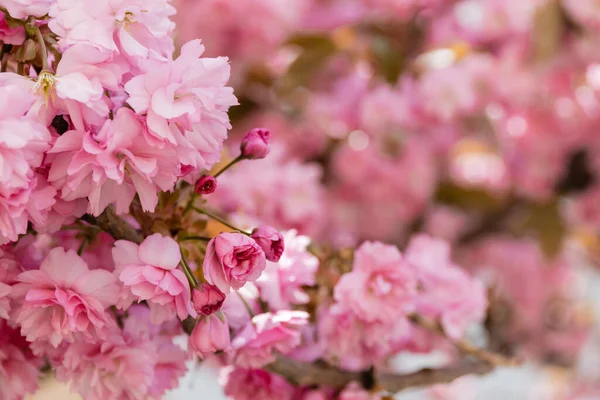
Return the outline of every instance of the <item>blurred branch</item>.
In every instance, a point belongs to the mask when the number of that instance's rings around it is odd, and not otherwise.
[[[271,372],[283,376],[292,384],[305,386],[322,385],[336,389],[341,389],[351,382],[358,382],[368,389],[372,387],[394,393],[409,388],[435,384],[448,383],[462,376],[472,374],[482,375],[491,372],[494,368],[491,364],[483,362],[464,362],[456,365],[435,369],[423,369],[410,374],[380,373],[344,371],[329,365],[302,362],[279,356],[275,362],[265,368]]]
[[[501,355],[475,346],[465,339],[455,340],[448,338],[454,346],[462,352],[478,359],[487,364],[498,366],[514,366],[519,364],[518,360],[511,358],[507,358]],[[442,326],[437,321],[431,320],[416,314],[413,314],[410,319],[413,323],[429,331],[434,332],[440,335],[447,337]]]

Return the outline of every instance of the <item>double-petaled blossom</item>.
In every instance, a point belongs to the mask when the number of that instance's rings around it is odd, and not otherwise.
[[[54,0],[0,0],[0,6],[4,7],[8,12],[9,15],[13,18],[25,19],[30,16],[41,17],[45,16],[48,12]]]
[[[157,357],[153,369],[153,377],[151,386],[149,388],[149,394],[155,398],[161,398],[167,390],[173,389],[177,387],[180,379],[187,371],[186,361],[188,357],[186,352],[174,343],[174,338],[182,333],[181,325],[176,319],[160,325],[151,324],[151,313],[149,308],[143,305],[133,305],[127,309],[127,317],[124,322],[124,331],[135,338],[142,339],[149,339],[152,343],[155,349]]]
[[[322,307],[318,315],[318,329],[319,339],[324,345],[324,357],[332,363],[340,365],[344,369],[359,371],[368,368],[381,360],[391,356],[401,350],[411,334],[410,324],[406,318],[401,318],[384,322],[377,321],[369,322],[362,319],[342,304],[335,304],[330,307]]]
[[[225,395],[235,400],[252,400],[256,399],[267,400],[292,400],[295,392],[294,388],[281,376],[272,374],[262,369],[247,369],[235,367],[228,367],[222,371],[221,382],[224,388]]]
[[[11,296],[15,304],[14,321],[21,327],[21,331],[28,341],[47,340],[52,346],[56,347],[65,340],[71,342],[78,339],[95,340],[104,336],[112,321],[106,309],[114,304],[119,290],[116,279],[110,272],[103,270],[90,270],[85,261],[72,250],[66,251],[62,248],[54,248],[42,262],[38,270],[24,271],[15,278],[18,283],[12,287]]]
[[[204,358],[217,351],[228,351],[230,346],[230,341],[229,326],[225,315],[221,312],[205,316],[201,316],[189,337],[188,344],[189,351],[199,357]]]
[[[19,333],[18,328],[11,327],[6,321],[0,320],[0,398],[4,400],[21,400],[28,394],[33,394],[37,389],[41,373],[40,369],[43,365],[43,360],[34,356],[29,348],[29,344]]]
[[[49,210],[54,203],[55,189],[42,185],[43,179],[36,173],[36,169],[42,164],[44,153],[50,148],[51,134],[45,126],[34,119],[24,116],[35,101],[35,95],[27,89],[32,85],[26,78],[10,73],[3,73],[0,77],[0,244],[17,240],[18,235],[26,232],[28,221],[43,223]]]
[[[60,38],[58,45],[63,50],[70,46],[82,43],[106,52],[126,55],[133,65],[139,65],[149,59],[167,59],[175,48],[170,34],[174,28],[174,23],[168,18],[175,13],[175,9],[165,0],[102,0],[91,3],[83,3],[76,0],[57,0],[49,10],[50,17],[49,26]]]
[[[230,293],[231,289],[236,290],[241,288],[246,282],[253,281],[259,278],[266,265],[265,253],[257,243],[251,238],[240,233],[222,233],[210,241],[207,247],[206,254],[203,264],[203,270],[205,278],[212,284],[219,288],[225,294]]]
[[[93,343],[77,342],[68,346],[62,358],[61,364],[56,366],[57,380],[68,383],[71,389],[80,394],[83,398],[92,400],[113,399],[124,399],[141,400],[148,399],[154,378],[154,368],[157,362],[158,355],[154,343],[146,337],[140,337],[116,330],[104,340]]]
[[[89,201],[89,212],[94,215],[98,215],[110,204],[114,204],[118,213],[126,213],[134,196],[138,193],[143,209],[153,211],[158,203],[158,190],[168,191],[172,189],[180,173],[174,149],[170,147],[158,148],[152,146],[144,139],[147,133],[144,121],[127,108],[120,108],[113,119],[106,120],[104,124],[98,131],[94,130],[89,131],[73,130],[66,132],[57,139],[49,153],[54,156],[49,175],[50,182],[61,191],[61,197],[68,201],[87,197]]]
[[[267,302],[272,310],[279,310],[289,308],[293,305],[307,304],[310,299],[303,287],[315,285],[315,275],[319,265],[319,260],[307,250],[311,239],[306,236],[300,236],[294,229],[284,233],[280,242],[287,244],[278,262],[268,262],[264,272],[256,282],[256,286],[260,289],[261,298]],[[256,238],[255,232],[261,232],[256,229],[252,236]]]
[[[11,309],[11,301],[10,296],[12,289],[12,285],[16,283],[16,278],[23,269],[21,265],[16,261],[12,255],[1,249],[0,250],[0,319],[9,319],[9,312]]]
[[[234,352],[234,364],[247,368],[260,368],[275,361],[275,352],[286,354],[299,345],[301,340],[301,334],[300,329],[308,323],[309,314],[302,311],[281,310],[275,313],[267,313],[256,315],[232,341],[231,346]]]
[[[158,324],[168,320],[176,316],[183,320],[189,316],[195,317],[196,313],[192,303],[189,283],[183,271],[176,268],[182,260],[179,245],[171,237],[164,237],[159,234],[153,234],[145,239],[140,245],[124,240],[116,241],[112,251],[116,274],[123,285],[123,291],[120,306],[125,308],[134,301],[138,302],[146,301],[150,308],[152,322]]]
[[[125,88],[130,97],[126,100],[136,113],[147,116],[147,123],[149,135],[156,144],[169,143],[176,146],[180,164],[196,169],[209,168],[219,160],[223,142],[230,127],[227,112],[230,106],[238,104],[231,88],[225,86],[229,77],[230,69],[226,58],[201,58],[204,48],[198,39],[182,45],[180,56],[174,60],[149,63],[145,73],[134,77],[126,83]]]
[[[396,247],[378,242],[365,242],[355,252],[352,271],[342,276],[335,288],[334,297],[340,307],[344,307],[356,314],[358,318],[368,322],[380,321],[385,322],[405,317],[415,309],[417,280],[412,268]]]
[[[431,238],[425,235],[413,237],[406,251],[406,257],[418,279],[419,293],[415,300],[416,310],[419,314],[429,317],[438,319],[449,337],[455,339],[460,339],[471,325],[483,321],[487,307],[487,299],[485,285],[453,263],[450,257],[450,247],[447,242]]]

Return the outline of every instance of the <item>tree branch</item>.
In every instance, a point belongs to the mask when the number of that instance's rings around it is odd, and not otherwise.
[[[81,219],[89,223],[97,226],[104,231],[108,233],[117,240],[127,240],[139,244],[143,241],[143,235],[132,227],[129,223],[115,213],[113,206],[108,206],[100,216],[96,217],[89,215],[84,215]]]
[[[495,368],[491,364],[479,361],[478,362],[466,361],[456,365],[435,369],[423,369],[410,374],[381,373],[375,372],[371,378],[365,376],[364,372],[345,371],[329,365],[302,362],[279,356],[276,361],[266,367],[268,371],[282,376],[292,384],[304,386],[322,385],[336,389],[341,389],[351,382],[358,382],[367,387],[372,385],[365,384],[365,380],[371,380],[377,389],[383,390],[393,393],[409,388],[436,384],[449,383],[460,377],[471,374],[482,375],[490,372]]]

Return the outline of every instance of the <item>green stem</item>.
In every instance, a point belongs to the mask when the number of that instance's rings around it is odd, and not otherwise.
[[[88,243],[88,238],[84,238],[80,246],[77,251],[77,253],[80,257],[82,255],[84,250]]]
[[[250,234],[232,225],[223,219],[212,213],[206,210],[196,207],[192,207],[194,211],[205,215],[226,226],[232,229],[248,236],[250,236]]]
[[[183,251],[184,250],[180,249],[181,253],[181,259],[183,270],[190,284],[191,290],[192,290],[196,287],[198,283],[189,266],[184,256]]]
[[[48,53],[44,38],[39,28],[36,24],[36,18],[30,16],[27,20],[25,25],[25,29],[28,37],[35,38],[39,45],[40,46],[42,63],[42,70],[50,72],[48,60]]]
[[[204,241],[208,242],[208,241],[212,240],[212,238],[203,236],[190,236],[180,239],[180,241]]]
[[[182,216],[184,216],[190,211],[193,209],[193,204],[197,197],[197,192],[196,194],[195,189],[192,193],[192,194],[189,201],[183,211]]]
[[[236,291],[236,293],[243,303],[246,309],[251,317],[254,317],[255,315],[252,310],[250,306],[246,300],[239,292],[240,291]]]
[[[244,157],[240,155],[234,159],[226,165],[220,170],[215,174],[213,175],[215,179],[228,169],[240,161],[244,159]]]

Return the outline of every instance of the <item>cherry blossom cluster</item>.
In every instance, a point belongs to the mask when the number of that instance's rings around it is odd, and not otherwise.
[[[234,400],[383,400],[410,386],[426,386],[422,399],[459,399],[470,388],[468,374],[484,374],[499,366],[514,366],[523,358],[535,364],[573,368],[590,339],[591,317],[582,298],[582,278],[600,258],[599,166],[600,60],[593,51],[600,39],[600,8],[591,0],[257,0],[0,0],[0,400],[19,400],[38,391],[39,382],[50,375],[86,400],[160,399],[177,387],[193,362],[217,365],[224,394]],[[591,374],[572,376],[567,393],[574,400],[598,391]],[[443,361],[413,368],[398,359],[441,354]]]

